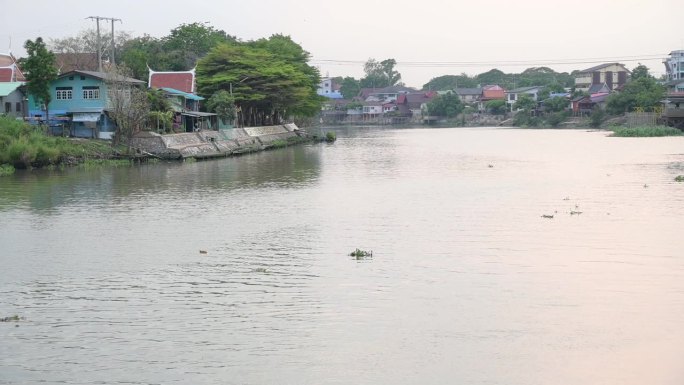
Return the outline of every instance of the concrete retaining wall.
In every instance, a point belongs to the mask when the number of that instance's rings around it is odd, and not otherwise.
[[[283,126],[272,126],[237,128],[215,131],[205,131],[164,135],[148,132],[142,132],[136,135],[130,142],[131,146],[145,153],[164,158],[185,158],[190,157],[201,158],[227,156],[231,154],[235,154],[262,150],[271,146],[275,141],[286,141],[290,138],[302,135],[295,124],[290,124]]]

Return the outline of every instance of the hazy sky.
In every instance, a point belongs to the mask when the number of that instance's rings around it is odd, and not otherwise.
[[[395,58],[403,81],[410,86],[420,87],[434,77],[465,72],[471,76],[496,67],[506,72],[520,72],[528,67],[545,65],[559,71],[582,69],[604,62],[620,61],[632,69],[640,62],[648,66],[656,76],[664,73],[663,59],[671,50],[684,49],[684,31],[680,25],[682,0],[584,0],[566,1],[542,0],[469,0],[465,1],[427,0],[362,1],[284,0],[219,1],[209,0],[118,0],[114,1],[38,0],[0,0],[0,52],[8,52],[10,37],[15,55],[24,56],[23,41],[41,36],[45,39],[76,35],[81,29],[94,28],[94,21],[84,19],[89,16],[103,16],[123,19],[114,26],[135,36],[146,33],[159,38],[181,23],[206,22],[243,40],[256,39],[278,33],[289,35],[312,55],[312,64],[320,68],[322,75],[362,77],[362,64],[369,58],[380,60]]]

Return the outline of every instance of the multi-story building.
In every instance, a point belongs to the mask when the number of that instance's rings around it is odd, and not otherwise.
[[[575,86],[577,90],[586,91],[593,85],[599,85],[605,83],[611,91],[619,87],[627,83],[627,82],[631,73],[622,63],[605,63],[580,71],[575,77]]]
[[[669,57],[663,61],[666,68],[666,75],[668,81],[684,79],[684,50],[677,50],[670,52]]]

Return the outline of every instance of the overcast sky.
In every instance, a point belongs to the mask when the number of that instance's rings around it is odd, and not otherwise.
[[[640,62],[648,66],[656,76],[664,73],[663,59],[671,50],[684,49],[684,31],[680,25],[682,0],[584,0],[566,1],[542,0],[451,0],[347,0],[335,1],[313,0],[255,0],[247,1],[183,0],[118,0],[114,1],[40,0],[0,0],[0,52],[7,52],[11,41],[15,56],[24,56],[23,41],[41,36],[45,39],[73,36],[81,30],[94,27],[94,22],[85,18],[89,16],[103,16],[123,19],[115,27],[137,36],[145,33],[158,37],[166,35],[173,28],[183,23],[206,22],[243,40],[252,40],[278,33],[289,35],[312,55],[312,64],[320,68],[322,75],[363,77],[362,63],[371,58],[381,60],[395,58],[403,81],[409,86],[420,87],[432,78],[443,75],[465,73],[473,75],[495,68],[508,72],[520,72],[530,66],[548,66],[559,72],[587,68],[600,63],[618,61],[632,69]]]

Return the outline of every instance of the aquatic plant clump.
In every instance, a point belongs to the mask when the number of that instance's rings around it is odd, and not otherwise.
[[[358,259],[362,258],[371,257],[372,257],[373,253],[371,249],[371,251],[362,250],[358,248],[357,248],[349,254],[349,255]]]
[[[662,126],[640,126],[636,127],[616,127],[612,128],[613,132],[612,136],[619,137],[653,137],[676,136],[684,135],[684,132],[674,127]]]
[[[679,175],[673,179],[676,181],[677,182],[684,182],[684,175]]]

